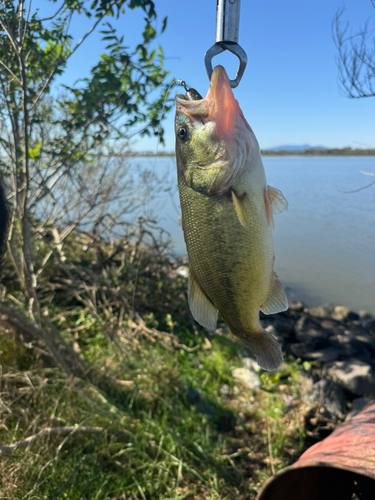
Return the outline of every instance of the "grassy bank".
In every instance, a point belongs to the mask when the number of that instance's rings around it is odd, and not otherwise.
[[[263,375],[266,390],[255,393],[237,384],[231,375],[231,368],[241,364],[236,345],[224,336],[214,336],[208,341],[198,334],[184,340],[195,350],[190,352],[183,348],[168,350],[141,338],[124,356],[114,345],[105,346],[93,340],[83,353],[90,365],[116,381],[105,390],[76,378],[69,378],[57,368],[47,366],[25,347],[17,345],[4,325],[1,333],[2,389],[0,434],[1,444],[1,489],[3,498],[75,499],[146,498],[239,498],[253,498],[259,487],[272,473],[296,458],[303,447],[303,433],[298,406],[289,410],[286,396],[298,399],[299,369],[295,363],[285,365],[279,375]],[[21,443],[18,449],[5,448],[15,443]],[[36,436],[33,442],[24,444],[31,436]]]
[[[28,339],[26,330],[19,331],[6,314],[1,317],[0,332],[1,368],[1,418],[0,422],[1,498],[18,499],[193,499],[254,499],[261,484],[276,471],[298,458],[306,445],[302,406],[299,399],[302,366],[291,358],[275,373],[261,373],[262,389],[253,392],[232,376],[233,369],[242,366],[242,354],[222,323],[215,335],[209,335],[192,322],[186,306],[186,279],[176,271],[178,264],[170,264],[165,257],[140,245],[134,258],[135,247],[127,247],[125,263],[120,252],[109,246],[76,245],[75,239],[67,246],[65,266],[74,266],[79,276],[84,267],[87,284],[92,279],[97,285],[96,295],[106,291],[102,309],[97,299],[97,317],[73,295],[78,283],[73,282],[62,289],[63,277],[51,264],[50,274],[41,285],[43,312],[80,359],[85,370],[69,375],[59,366],[43,344]],[[15,291],[13,298],[19,313],[25,317],[20,296]]]

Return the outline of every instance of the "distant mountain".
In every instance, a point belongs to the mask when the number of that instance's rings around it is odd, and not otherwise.
[[[328,148],[320,146],[311,146],[307,144],[303,144],[305,145],[288,145],[278,146],[271,148],[267,149],[267,151],[296,151],[315,150],[327,150]]]

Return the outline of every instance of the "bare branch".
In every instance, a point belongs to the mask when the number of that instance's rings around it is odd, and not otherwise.
[[[63,2],[61,6],[52,16],[45,18],[41,19],[40,22],[43,22],[51,20],[55,18],[66,6],[65,2]]]
[[[21,81],[18,78],[12,71],[4,62],[0,60],[0,64],[6,69],[17,82],[21,85]]]
[[[344,96],[351,98],[362,98],[375,96],[375,40],[373,37],[374,30],[369,29],[369,21],[355,34],[348,34],[349,26],[348,22],[343,22],[342,17],[345,9],[339,9],[332,23],[332,33],[333,39],[338,51],[337,62],[339,73],[339,78],[340,88]]]
[[[16,54],[18,54],[18,51],[14,40],[11,34],[11,33],[4,24],[2,20],[0,18],[0,25],[3,29],[10,41]]]
[[[32,0],[29,0],[29,3],[28,10],[25,22],[25,24],[22,37],[20,32],[21,42],[21,46],[25,45],[24,44],[27,31],[27,28],[30,14],[32,2]]]

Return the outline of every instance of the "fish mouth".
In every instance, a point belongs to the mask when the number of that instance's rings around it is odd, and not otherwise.
[[[188,92],[184,93],[186,94],[177,94],[175,98],[178,103],[182,104],[186,104],[190,102],[193,103],[195,103],[203,101],[205,99],[193,99],[190,93]]]
[[[236,117],[240,111],[238,103],[234,97],[230,84],[230,82],[225,70],[222,66],[216,66],[213,71],[210,82],[210,86],[204,99],[194,100],[189,93],[176,95],[176,99],[177,111],[182,112],[190,118],[196,118],[205,122],[210,121],[216,121],[217,129],[222,136],[232,135],[235,124]]]
[[[209,115],[209,110],[208,105],[206,99],[193,100],[188,92],[185,94],[177,94],[175,98],[176,102],[177,111],[183,113],[188,117],[190,121],[196,121],[194,120],[202,121],[203,118],[207,118]]]

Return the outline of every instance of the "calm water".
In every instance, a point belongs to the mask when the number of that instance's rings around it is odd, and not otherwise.
[[[344,192],[360,188],[375,178],[362,175],[360,171],[375,172],[375,157],[296,157],[265,157],[264,162],[267,178],[270,185],[282,190],[289,203],[289,210],[275,218],[276,228],[274,234],[276,259],[275,268],[290,298],[301,299],[311,306],[329,302],[347,306],[357,311],[363,308],[375,314],[375,185],[357,193],[348,194]],[[162,227],[170,232],[174,243],[174,255],[186,255],[182,229],[178,223],[179,207],[175,162],[174,158],[158,158],[155,163],[153,159],[137,158],[132,161],[144,166],[149,166],[164,175],[173,185],[172,193],[160,197],[153,203]]]

